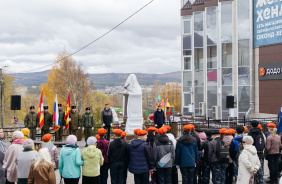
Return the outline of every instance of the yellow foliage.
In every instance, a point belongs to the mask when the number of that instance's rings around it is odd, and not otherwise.
[[[166,85],[162,87],[160,94],[162,99],[165,101],[168,99],[168,100],[170,104],[171,105],[175,107],[175,112],[181,112],[181,85],[179,83],[175,82],[173,83],[169,83]]]

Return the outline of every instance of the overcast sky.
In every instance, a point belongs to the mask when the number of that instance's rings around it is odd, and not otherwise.
[[[119,23],[151,0],[85,0],[81,1],[67,0],[31,0],[29,1],[2,1],[0,8],[1,15],[0,20],[1,31],[0,32],[0,67],[8,65],[6,72],[26,72],[49,64],[53,62],[57,54],[65,50],[71,53],[77,50],[98,37]],[[156,0],[117,29],[105,37],[74,56],[75,60],[79,63],[83,64],[88,73],[109,73],[113,72],[130,73],[164,73],[168,72],[179,71],[181,63],[180,58],[181,39],[180,16],[180,0]],[[39,71],[50,69],[50,66]]]

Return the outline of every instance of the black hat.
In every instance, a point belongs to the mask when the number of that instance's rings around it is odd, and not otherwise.
[[[34,106],[30,106],[30,110],[35,109],[35,107]]]
[[[89,108],[91,107],[88,107],[87,106],[86,111],[91,109]]]
[[[198,132],[202,132],[204,131],[200,128],[195,128],[195,131]]]
[[[236,128],[236,132],[239,134],[242,134],[244,131],[244,127],[242,126],[240,126]]]
[[[58,104],[58,107],[62,107],[62,104]]]
[[[71,109],[76,109],[76,106],[71,106]]]
[[[44,106],[44,109],[48,109],[48,106]]]

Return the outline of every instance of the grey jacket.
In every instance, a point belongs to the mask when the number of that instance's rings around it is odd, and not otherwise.
[[[155,142],[153,148],[153,155],[156,167],[157,168],[169,168],[173,166],[175,161],[175,149],[173,144],[172,141],[169,140],[168,136],[164,134],[165,135],[160,135],[156,141]],[[168,163],[163,166],[165,167],[161,167],[159,164],[164,162],[160,162],[163,157],[169,153],[171,153],[171,157],[168,162]]]
[[[216,138],[210,142],[209,149],[209,155],[208,157],[210,162],[213,163],[218,163],[222,164],[220,163],[224,164],[226,162],[219,161],[218,157],[217,156],[217,150],[218,152],[217,147],[217,140],[221,138],[219,137],[217,138]]]
[[[17,161],[16,161],[18,166],[17,173],[18,178],[23,179],[29,178],[28,177],[30,169],[32,163],[37,160],[38,153],[36,152],[38,151],[26,151],[26,149],[23,150],[25,151],[23,151],[18,154]]]
[[[5,169],[2,168],[3,164],[3,162],[7,148],[6,147],[2,141],[0,141],[0,184],[5,184],[5,179],[4,175],[5,173]]]
[[[59,163],[59,153],[57,148],[54,144],[50,142],[51,143],[43,143],[42,148],[47,148],[49,151],[51,158],[52,164],[53,162],[54,169],[58,169]]]

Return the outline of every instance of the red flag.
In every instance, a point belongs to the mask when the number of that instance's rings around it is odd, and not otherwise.
[[[40,131],[44,125],[44,116],[43,101],[43,92],[42,90],[39,104],[38,115],[39,121],[39,125]]]
[[[68,97],[65,113],[65,117],[64,118],[66,122],[66,130],[68,130],[69,126],[69,121],[70,107],[70,94],[69,92]]]

